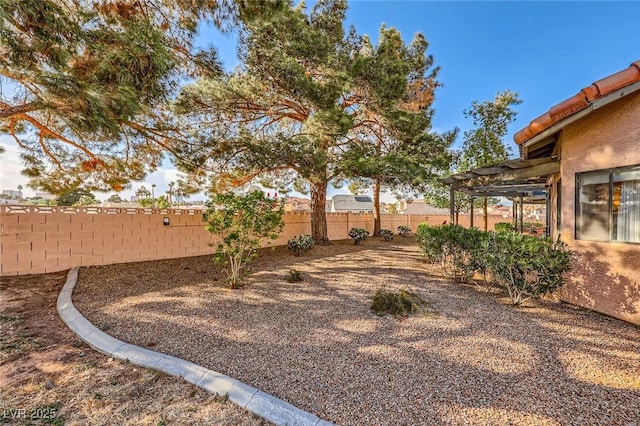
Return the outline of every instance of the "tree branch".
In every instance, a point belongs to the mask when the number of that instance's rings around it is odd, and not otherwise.
[[[81,145],[76,143],[60,134],[54,131],[49,127],[41,123],[37,120],[30,116],[26,114],[22,113],[23,114],[16,114],[15,117],[22,119],[30,123],[40,130],[42,134],[51,136],[80,150],[94,160],[98,160],[96,156],[89,150]]]
[[[0,112],[0,119],[3,119],[26,113],[37,110],[42,108],[42,103],[35,101],[15,106],[10,105],[4,102],[0,102],[1,107]]]

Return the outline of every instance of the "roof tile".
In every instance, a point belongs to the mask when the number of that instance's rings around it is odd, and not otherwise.
[[[535,119],[531,122],[529,126],[534,133],[539,133],[553,124],[553,120],[549,112],[545,112],[545,113]]]
[[[543,114],[535,119],[526,127],[517,132],[514,136],[514,141],[519,145],[534,137],[553,125],[574,114],[587,108],[593,101],[619,89],[634,83],[640,81],[640,60],[632,63],[628,68],[608,76],[583,89],[577,94],[559,103]]]
[[[593,84],[599,89],[601,96],[605,95],[634,82],[640,80],[640,69],[636,68],[633,63],[629,68],[609,76],[597,81]]]
[[[595,85],[591,85],[581,90],[581,91],[585,96],[588,102],[590,102],[596,99],[600,94],[599,90],[598,89]]]
[[[573,114],[589,106],[589,102],[586,97],[584,91],[581,92],[552,107],[549,111],[550,116],[553,124],[568,116]]]

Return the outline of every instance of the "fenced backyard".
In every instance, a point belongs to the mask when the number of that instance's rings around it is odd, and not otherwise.
[[[167,259],[211,254],[213,250],[208,244],[216,241],[216,237],[207,232],[202,217],[202,211],[185,209],[163,210],[125,208],[6,206],[0,206],[0,244],[1,268],[0,275],[4,276],[49,273],[65,270],[77,266],[105,265],[117,263]],[[345,213],[327,213],[328,235],[331,240],[347,239],[349,228],[360,227],[373,231],[373,216],[369,214]],[[408,226],[415,230],[420,223],[439,225],[449,220],[449,216],[397,215],[382,215],[382,228],[396,230],[398,226]],[[274,245],[285,245],[290,238],[310,231],[310,214],[284,214],[285,226],[279,238],[269,242]],[[489,228],[493,229],[495,223],[505,221],[501,217],[489,216]],[[461,226],[469,226],[469,217],[460,215]],[[474,223],[481,223],[479,215]],[[164,225],[165,217],[170,223]]]
[[[415,238],[395,236],[390,242],[374,236],[356,246],[345,238],[351,227],[373,228],[372,215],[328,214],[330,246],[316,246],[298,258],[283,246],[289,237],[310,231],[308,215],[285,215],[286,227],[274,250],[262,249],[241,289],[229,290],[224,270],[212,261],[211,234],[205,231],[200,211],[95,210],[48,208],[39,211],[24,208],[20,211],[2,211],[2,254],[23,262],[24,269],[3,270],[2,289],[9,303],[2,320],[4,359],[0,374],[17,392],[4,398],[14,406],[53,404],[63,418],[80,422],[95,421],[95,413],[113,413],[128,421],[119,406],[127,392],[136,392],[156,408],[126,405],[140,422],[194,419],[232,424],[262,424],[244,410],[227,413],[223,402],[183,388],[182,384],[154,375],[141,375],[123,363],[111,364],[93,353],[88,364],[84,358],[89,348],[65,334],[50,304],[61,285],[44,284],[61,279],[55,274],[14,276],[39,266],[41,257],[33,251],[44,249],[44,259],[58,260],[51,268],[68,269],[64,262],[84,263],[73,299],[81,313],[101,330],[128,343],[185,359],[240,380],[331,422],[347,425],[410,424],[633,424],[640,409],[640,328],[557,301],[534,299],[516,308],[502,289],[487,290],[450,280],[438,265],[429,265],[420,254]],[[371,297],[379,288],[410,291],[428,302],[424,312],[404,319],[377,315],[371,311]],[[442,224],[448,217],[383,216],[383,229],[409,225],[415,231],[419,223]],[[181,396],[165,410],[147,389],[163,386]],[[47,296],[31,311],[27,288]],[[213,408],[201,412],[193,394]],[[301,282],[286,281],[292,270],[299,272]],[[37,370],[42,363],[57,364],[57,370]],[[119,385],[121,380],[134,380],[133,388]],[[157,398],[168,403],[169,395],[161,392]]]

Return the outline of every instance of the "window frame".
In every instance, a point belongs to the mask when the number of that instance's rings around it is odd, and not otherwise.
[[[640,245],[640,242],[627,241],[623,240],[613,239],[614,227],[613,228],[614,218],[613,198],[614,196],[614,174],[627,171],[637,171],[640,175],[640,164],[625,166],[579,172],[575,173],[575,192],[574,221],[574,239],[578,241],[584,241],[604,243],[612,243]],[[579,237],[579,229],[582,223],[580,196],[582,188],[581,185],[581,177],[586,175],[604,173],[608,173],[608,198],[607,202],[608,212],[608,238],[603,240]]]
[[[561,234],[562,224],[562,180],[561,178],[556,181],[556,221],[555,226],[556,232],[559,236]]]

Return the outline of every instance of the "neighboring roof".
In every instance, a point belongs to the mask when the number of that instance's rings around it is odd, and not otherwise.
[[[285,200],[285,210],[289,209],[291,211],[301,212],[302,211],[311,211],[311,205],[310,207],[311,200],[307,198],[297,197],[287,197]]]
[[[567,99],[552,107],[546,112],[532,121],[528,126],[518,132],[514,136],[514,140],[516,144],[521,145],[533,138],[552,126],[560,123],[572,115],[586,109],[597,100],[613,92],[635,83],[640,82],[640,60],[632,63],[629,67],[595,82],[591,85],[583,89],[577,94]]]
[[[422,199],[417,199],[409,203],[408,201],[406,204],[406,208],[400,210],[399,213],[401,214],[424,215],[448,215],[450,210],[441,208],[434,207],[428,204]]]
[[[307,198],[297,197],[287,197],[285,200],[285,204],[293,204],[310,206],[311,200]]]
[[[333,211],[351,211],[355,212],[366,211],[373,211],[373,202],[371,197],[362,195],[334,195],[332,199],[333,205]]]

